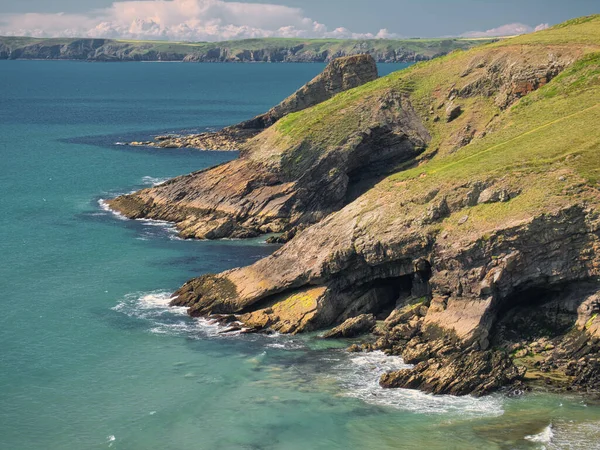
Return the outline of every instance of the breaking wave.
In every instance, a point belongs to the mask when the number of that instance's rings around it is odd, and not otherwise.
[[[148,186],[158,186],[165,183],[170,178],[162,178],[149,176],[145,176],[143,177],[142,178],[142,184]]]
[[[212,320],[201,318],[193,318],[187,315],[187,307],[168,306],[172,299],[172,293],[167,291],[159,290],[157,291],[132,293],[125,296],[112,310],[122,313],[130,317],[147,320],[150,325],[149,331],[154,334],[171,335],[182,335],[193,338],[210,337],[227,337],[239,335],[240,331],[227,332],[231,327],[222,325]]]
[[[382,374],[388,371],[399,370],[412,367],[403,362],[402,358],[395,356],[388,356],[380,351],[375,352],[350,354],[347,359],[334,368],[335,374],[345,391],[347,396],[357,398],[371,404],[380,405],[422,414],[440,414],[457,413],[463,416],[501,416],[504,412],[501,398],[492,396],[483,398],[476,398],[468,396],[460,397],[445,395],[430,395],[416,390],[400,389],[383,389],[379,384],[379,379]]]
[[[113,215],[119,219],[120,220],[129,220],[125,216],[118,212],[110,208],[104,199],[99,199],[98,202],[99,205],[102,210]]]

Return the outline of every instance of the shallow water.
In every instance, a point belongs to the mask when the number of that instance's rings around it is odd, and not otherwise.
[[[199,130],[235,123],[269,108],[323,69],[320,64],[99,64],[35,61],[0,61],[0,278],[2,310],[0,326],[0,448],[13,449],[423,449],[600,448],[600,407],[577,397],[534,394],[514,400],[497,395],[485,399],[437,397],[407,390],[383,391],[376,382],[383,370],[403,367],[402,360],[377,354],[351,355],[342,351],[347,343],[321,341],[315,336],[222,336],[217,327],[165,306],[170,292],[192,276],[250,263],[276,249],[260,240],[207,242],[179,240],[167,223],[123,220],[103,208],[101,200],[233,158],[234,153],[128,148],[114,143],[170,132]],[[384,73],[401,66],[381,66]]]

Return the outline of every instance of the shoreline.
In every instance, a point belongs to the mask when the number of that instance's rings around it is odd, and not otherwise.
[[[131,219],[143,217],[176,222],[184,237],[204,239],[241,238],[279,232],[283,248],[251,265],[191,279],[175,292],[171,305],[187,307],[191,317],[213,317],[228,323],[238,321],[254,331],[269,330],[292,334],[335,328],[331,333],[346,337],[372,331],[377,339],[353,350],[381,350],[414,366],[386,374],[379,380],[382,387],[416,389],[435,394],[484,396],[510,385],[520,389],[525,381],[546,383],[560,390],[576,390],[596,395],[600,390],[600,261],[600,218],[595,207],[600,200],[592,168],[597,162],[592,144],[584,147],[565,137],[575,128],[582,143],[594,135],[599,94],[591,88],[600,59],[586,41],[600,15],[536,33],[459,53],[379,79],[372,56],[342,58],[330,63],[323,73],[263,115],[223,130],[252,133],[235,161],[175,178],[163,185],[112,199],[109,205]],[[565,38],[572,50],[558,54],[554,50],[565,47]],[[572,41],[580,26],[584,41]],[[161,136],[171,147],[173,137]]]

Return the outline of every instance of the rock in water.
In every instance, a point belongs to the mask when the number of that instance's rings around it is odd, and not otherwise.
[[[376,319],[374,315],[370,314],[361,314],[363,315],[348,319],[340,325],[327,332],[323,336],[323,338],[349,338],[370,332],[376,326]]]
[[[383,374],[380,379],[380,386],[387,388],[403,388],[418,389],[432,394],[471,395],[479,396],[491,393],[499,388],[522,378],[523,372],[514,366],[508,357],[501,352],[479,351],[453,353],[448,357],[440,359],[432,359],[420,362],[413,368]]]

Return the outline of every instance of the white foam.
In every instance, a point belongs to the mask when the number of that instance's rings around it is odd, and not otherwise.
[[[161,178],[149,176],[146,176],[142,177],[142,183],[145,185],[154,186],[158,186],[165,183],[169,178]]]
[[[99,198],[98,203],[101,209],[112,214],[120,220],[128,220],[128,218],[116,211],[110,208],[104,199],[100,199]]]
[[[241,333],[241,331],[223,334],[229,327],[220,324],[213,320],[201,318],[192,318],[188,316],[186,307],[168,306],[173,299],[171,292],[159,290],[150,292],[139,292],[126,295],[113,309],[128,316],[149,321],[150,326],[149,331],[154,334],[167,335],[182,335],[194,337],[224,337],[231,336]]]
[[[402,358],[395,356],[388,356],[378,350],[377,352],[351,354],[334,368],[335,375],[341,382],[346,391],[347,396],[360,399],[368,403],[392,407],[416,413],[427,414],[459,414],[463,416],[498,416],[504,414],[501,398],[492,396],[483,398],[476,398],[468,396],[460,397],[445,395],[431,395],[416,390],[402,389],[383,389],[379,384],[379,378],[384,372],[410,368],[411,366],[403,362]]]
[[[125,296],[123,300],[114,307],[112,309],[132,317],[143,318],[155,318],[166,313],[181,315],[186,315],[186,308],[182,307],[170,307],[169,304],[172,299],[169,291],[153,291],[148,293],[141,292],[129,294]]]
[[[546,427],[538,434],[525,436],[525,439],[534,442],[549,444],[552,440],[553,436],[554,436],[551,424]]]
[[[107,435],[107,443],[109,444],[108,446],[109,448],[113,446],[113,444],[116,439],[117,438],[113,435],[109,435],[108,437]]]
[[[159,227],[167,232],[169,239],[174,240],[178,240],[182,239],[178,237],[178,231],[174,223],[172,222],[162,220],[142,218],[136,219],[135,220],[141,223],[145,226],[152,227]]]

